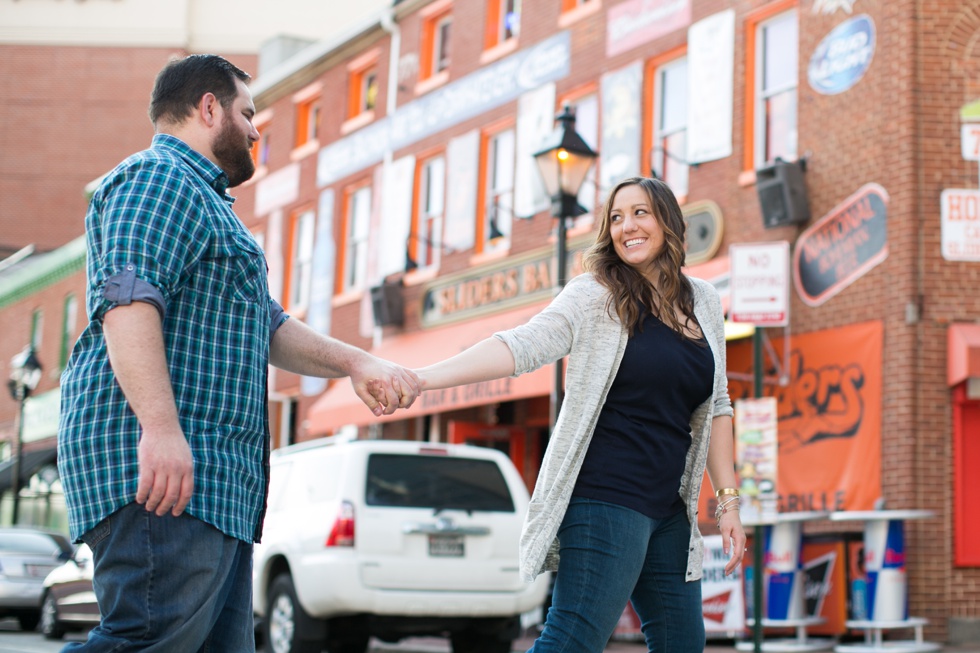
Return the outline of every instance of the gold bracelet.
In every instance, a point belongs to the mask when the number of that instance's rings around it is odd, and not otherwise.
[[[716,497],[719,498],[726,495],[729,495],[737,497],[739,496],[739,490],[736,488],[723,488],[716,491]]]

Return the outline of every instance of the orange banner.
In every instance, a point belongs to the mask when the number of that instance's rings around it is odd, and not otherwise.
[[[871,510],[881,494],[881,430],[883,325],[878,320],[827,330],[791,336],[789,361],[783,361],[789,381],[786,386],[765,384],[764,395],[776,397],[778,406],[778,476],[779,512],[855,510]],[[752,341],[741,341],[728,345],[728,371],[752,375]],[[732,400],[753,397],[753,383],[730,380],[729,389]],[[700,513],[707,520],[715,513],[707,482]],[[777,377],[777,368],[767,354],[765,358],[765,378]],[[772,352],[784,352],[782,339],[772,339]]]

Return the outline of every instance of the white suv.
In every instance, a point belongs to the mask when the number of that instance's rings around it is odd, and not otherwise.
[[[548,588],[547,574],[528,585],[519,578],[517,541],[530,497],[511,460],[497,450],[481,447],[378,440],[347,441],[328,438],[273,451],[269,504],[261,544],[255,546],[253,594],[255,610],[264,621],[267,646],[275,653],[320,653],[325,645],[329,653],[365,653],[370,635],[392,643],[409,636],[449,635],[454,653],[509,653],[511,641],[520,634],[521,615],[540,608]]]

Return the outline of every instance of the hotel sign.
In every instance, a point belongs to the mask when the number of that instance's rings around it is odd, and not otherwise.
[[[555,258],[553,250],[549,248],[517,257],[493,265],[440,279],[424,288],[422,299],[421,323],[423,328],[436,326],[497,312],[548,299],[554,294],[555,280],[554,276]],[[582,257],[586,248],[592,241],[591,235],[569,246],[569,279],[580,273]]]

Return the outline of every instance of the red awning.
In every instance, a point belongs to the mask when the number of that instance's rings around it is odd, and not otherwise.
[[[947,382],[949,386],[954,386],[971,377],[980,377],[980,324],[951,324],[948,329]]]
[[[550,394],[553,386],[554,369],[550,365],[516,378],[508,378],[447,389],[426,391],[416,401],[410,409],[397,411],[389,416],[375,417],[354,392],[349,380],[342,379],[334,383],[312,406],[308,415],[310,432],[317,435],[333,432],[345,425],[363,425],[371,423],[397,420],[474,406],[546,395]],[[389,338],[371,352],[377,356],[411,368],[423,367],[456,354],[499,331],[509,329],[525,323],[546,306],[547,302],[446,326],[413,332]]]

